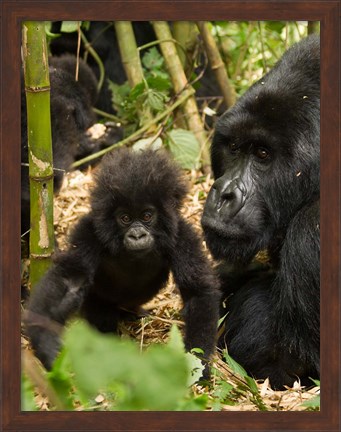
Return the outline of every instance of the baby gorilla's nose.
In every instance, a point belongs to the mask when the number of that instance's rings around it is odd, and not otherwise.
[[[128,238],[132,240],[133,241],[138,241],[142,239],[147,236],[146,230],[145,232],[143,229],[143,231],[140,229],[134,228],[129,231]]]
[[[150,232],[143,226],[137,226],[135,227],[131,227],[127,232],[124,239],[124,245],[128,251],[133,251],[147,250],[151,249],[154,244],[154,239]]]

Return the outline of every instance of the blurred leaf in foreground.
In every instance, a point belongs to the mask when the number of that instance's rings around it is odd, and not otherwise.
[[[69,357],[71,366],[75,374],[75,380],[78,392],[88,399],[95,398],[99,392],[113,392],[116,396],[114,410],[176,410],[188,404],[185,400],[189,393],[188,382],[190,375],[190,370],[183,347],[180,334],[173,331],[168,345],[154,345],[144,352],[140,352],[136,343],[129,340],[123,340],[116,336],[98,333],[83,321],[79,321],[72,324],[65,334],[65,351]],[[202,401],[190,405],[200,409],[203,405]]]

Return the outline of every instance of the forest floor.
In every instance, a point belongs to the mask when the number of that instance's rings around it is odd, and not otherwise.
[[[243,379],[231,370],[218,354],[214,358],[213,366],[219,371],[220,377],[235,388],[233,405],[227,404],[222,404],[220,409],[230,411],[258,411],[263,403],[263,409],[271,411],[298,411],[308,409],[303,403],[319,395],[320,388],[313,385],[310,389],[302,388],[298,382],[293,387],[283,391],[273,391],[269,386],[268,380],[256,382],[259,392],[258,402],[251,392],[238,390]],[[151,301],[142,307],[149,312],[147,316],[132,322],[120,324],[120,332],[124,335],[136,339],[139,345],[143,348],[155,343],[165,343],[168,338],[169,331],[172,325],[176,324],[181,328],[182,324],[180,312],[182,307],[181,297],[171,278],[166,287]],[[66,174],[61,191],[55,199],[54,210],[55,227],[57,240],[60,248],[64,250],[70,229],[89,208],[89,191],[93,183],[92,176],[93,169],[89,167],[86,172],[74,171]],[[209,176],[203,176],[200,172],[187,172],[190,185],[190,190],[185,200],[182,212],[186,219],[192,223],[201,235],[200,219],[204,203],[212,182]],[[193,386],[195,394],[210,393],[213,389],[197,386]],[[39,403],[41,410],[48,409],[48,403],[42,395],[36,399]]]

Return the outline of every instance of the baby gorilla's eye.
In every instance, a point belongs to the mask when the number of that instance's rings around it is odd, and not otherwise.
[[[270,156],[270,155],[269,151],[263,148],[257,148],[255,152],[256,157],[262,160],[268,159]]]
[[[127,214],[125,214],[121,216],[120,219],[123,224],[130,224],[132,220],[131,219],[129,215]]]
[[[148,212],[144,212],[142,216],[143,223],[144,222],[150,222],[152,220],[152,216],[153,216],[151,212],[147,211]]]

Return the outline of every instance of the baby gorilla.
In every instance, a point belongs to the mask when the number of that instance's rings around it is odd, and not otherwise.
[[[118,320],[123,319],[127,311],[137,311],[140,306],[155,296],[166,283],[171,272],[180,291],[184,305],[183,315],[185,323],[185,349],[201,348],[205,359],[209,358],[215,347],[220,295],[216,278],[201,248],[201,240],[180,214],[181,203],[186,193],[186,185],[179,169],[162,153],[149,150],[137,153],[122,149],[107,155],[102,161],[91,196],[91,210],[79,221],[72,233],[68,250],[59,254],[51,268],[35,289],[28,306],[25,317],[26,330],[36,355],[49,370],[60,348],[59,333],[69,317],[77,311],[101,332],[116,332]]]

